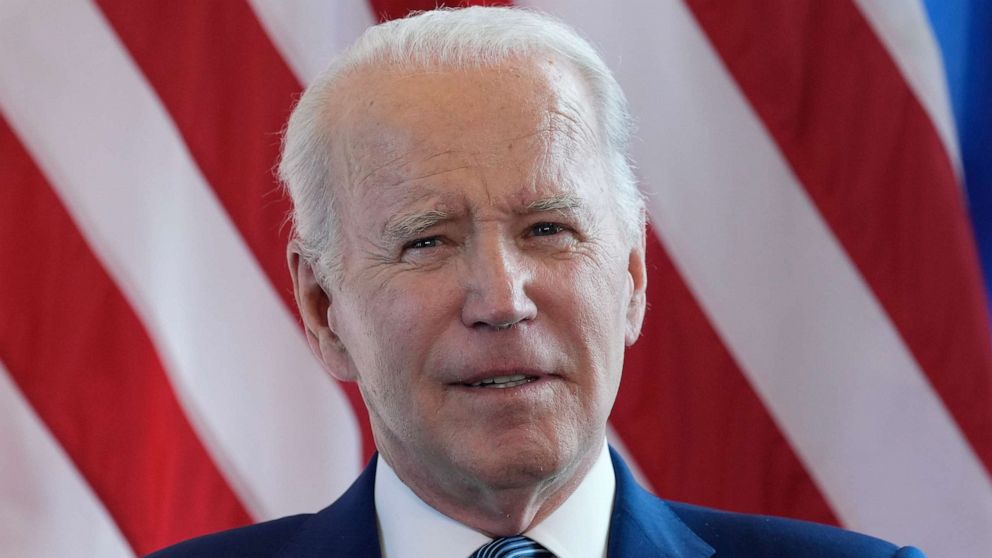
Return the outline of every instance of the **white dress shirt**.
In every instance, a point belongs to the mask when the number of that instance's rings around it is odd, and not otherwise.
[[[378,458],[374,492],[380,540],[383,558],[468,558],[477,548],[490,541],[489,537],[442,514],[424,502],[398,478],[395,472],[380,454]],[[539,543],[560,558],[605,558],[609,528],[615,490],[615,477],[605,440],[600,455],[582,482],[563,504],[543,521],[523,534]]]

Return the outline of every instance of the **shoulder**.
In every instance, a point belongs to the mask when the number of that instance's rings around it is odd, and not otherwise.
[[[715,556],[788,556],[816,558],[924,558],[923,552],[911,547],[899,548],[890,543],[874,537],[821,524],[776,517],[734,513],[681,503],[665,502],[679,519],[716,550]]]
[[[621,457],[611,449],[616,474],[617,490],[611,526],[611,550],[617,550],[616,555],[628,555],[621,551],[630,548],[654,548],[671,549],[668,554],[698,558],[755,558],[771,556],[786,556],[790,558],[924,558],[923,552],[910,547],[901,548],[880,539],[834,527],[803,521],[775,517],[734,513],[682,503],[661,500],[639,486]]]
[[[314,514],[295,515],[192,539],[152,554],[148,558],[257,558],[315,556],[325,558],[333,556],[358,556],[379,557],[379,548],[374,500],[375,456],[371,463],[347,490],[333,504]]]
[[[313,514],[303,514],[283,518],[212,534],[188,540],[149,555],[148,558],[196,558],[200,557],[233,558],[242,558],[267,557],[275,555]]]

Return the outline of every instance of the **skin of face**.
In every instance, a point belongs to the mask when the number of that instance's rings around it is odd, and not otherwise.
[[[310,346],[335,378],[357,382],[368,408],[378,450],[399,476],[423,500],[446,515],[495,537],[520,533],[550,514],[575,488],[601,452],[606,422],[619,385],[624,349],[638,337],[645,307],[644,238],[625,235],[610,198],[614,189],[604,166],[596,118],[585,86],[570,65],[552,57],[526,57],[481,69],[407,69],[391,67],[360,70],[339,83],[326,116],[333,144],[330,154],[340,222],[341,275],[322,285],[294,243],[289,246],[289,262]],[[508,388],[472,386],[488,378],[522,375],[527,382]]]

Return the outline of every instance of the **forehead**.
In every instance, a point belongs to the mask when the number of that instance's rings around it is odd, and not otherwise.
[[[356,198],[417,198],[425,182],[436,187],[465,180],[468,172],[475,180],[511,182],[521,186],[515,193],[524,204],[531,198],[554,195],[557,187],[566,187],[578,168],[599,160],[597,125],[585,85],[570,64],[548,57],[533,57],[514,60],[490,67],[462,69],[440,68],[407,69],[390,67],[361,70],[344,78],[335,93],[341,104],[329,118],[334,147],[331,156],[334,182]]]
[[[586,87],[571,64],[552,56],[514,58],[492,66],[459,68],[441,66],[416,68],[394,65],[359,68],[343,78],[336,91],[343,109],[336,111],[338,118],[332,120],[331,127],[351,131],[354,139],[377,140],[386,132],[421,135],[453,125],[484,125],[509,131],[529,120],[546,121],[561,117],[560,125],[579,124],[576,120],[594,122]],[[582,135],[592,131],[579,126],[570,132]],[[461,128],[462,136],[471,136],[472,128]]]

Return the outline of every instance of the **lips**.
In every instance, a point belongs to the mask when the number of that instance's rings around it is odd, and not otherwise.
[[[516,387],[542,380],[555,375],[555,372],[539,367],[525,365],[521,366],[511,364],[507,366],[489,367],[472,367],[467,370],[463,369],[458,372],[454,372],[447,382],[451,386],[487,389],[504,389]]]
[[[515,387],[538,380],[537,376],[522,374],[513,374],[511,375],[503,375],[484,378],[478,381],[468,383],[468,382],[462,384],[469,387],[501,389]]]

